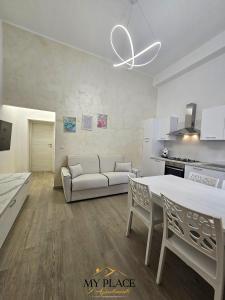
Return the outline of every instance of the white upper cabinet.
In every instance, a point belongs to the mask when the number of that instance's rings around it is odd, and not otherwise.
[[[225,106],[217,106],[219,107],[215,107],[204,109],[202,112],[201,133],[201,140],[225,140]]]
[[[177,130],[178,120],[178,118],[176,117],[167,117],[165,118],[159,118],[158,121],[159,122],[158,127],[158,140],[174,140],[177,138],[174,136],[169,135],[170,132],[175,131]]]

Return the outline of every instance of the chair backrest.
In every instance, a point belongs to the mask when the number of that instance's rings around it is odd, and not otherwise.
[[[224,189],[225,191],[225,180],[223,180],[222,185],[222,189]]]
[[[192,210],[183,206],[182,206],[162,195],[162,197],[164,204],[164,228],[167,238],[168,236],[168,229],[176,235],[198,250],[214,260],[218,260],[221,256],[223,252],[223,232],[222,223],[221,219],[217,218],[198,212]]]
[[[132,202],[132,206],[139,205],[143,208],[150,212],[152,211],[152,207],[151,194],[147,185],[140,183],[136,181],[132,178],[129,175],[129,187],[131,195]]]
[[[192,180],[193,181],[201,183],[209,186],[216,187],[217,187],[219,182],[219,178],[212,177],[200,174],[194,172],[190,172],[189,175],[188,179]]]

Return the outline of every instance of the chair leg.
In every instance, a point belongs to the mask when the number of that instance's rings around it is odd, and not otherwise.
[[[162,244],[161,249],[159,262],[157,274],[157,277],[156,282],[158,286],[161,282],[162,277],[162,273],[164,266],[165,262],[166,248],[164,244]]]
[[[146,249],[145,260],[145,265],[148,266],[149,264],[150,255],[151,251],[152,236],[153,230],[153,224],[151,223],[149,227],[148,234]]]
[[[127,225],[126,236],[128,237],[130,233],[131,229],[132,222],[133,214],[132,210],[130,210],[128,218]]]
[[[222,284],[221,282],[216,288],[215,286],[214,300],[223,300],[224,286],[223,282]]]

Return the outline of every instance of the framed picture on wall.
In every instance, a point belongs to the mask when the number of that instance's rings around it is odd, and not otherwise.
[[[105,114],[98,114],[97,119],[97,127],[99,128],[106,129],[107,127],[107,122],[108,116]]]
[[[63,117],[63,120],[64,132],[68,132],[72,133],[76,132],[76,117]]]
[[[82,124],[81,128],[84,130],[93,130],[93,116],[87,115],[83,115],[82,118]]]

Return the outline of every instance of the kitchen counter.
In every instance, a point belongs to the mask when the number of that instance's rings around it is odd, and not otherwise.
[[[223,172],[225,173],[225,164],[223,167],[221,164],[221,167],[218,163],[218,166],[213,166],[207,165],[210,163],[201,163],[197,165],[199,166],[198,167],[202,168],[207,169],[218,171]]]
[[[161,157],[153,156],[152,156],[149,158],[156,159],[164,161],[169,161],[183,164],[188,165],[194,166],[198,166],[204,164],[201,162],[186,162],[175,160],[170,159]]]
[[[151,156],[153,157],[149,157],[151,158],[160,160],[165,161],[169,161],[173,162],[180,163],[187,165],[189,165],[201,168],[213,170],[223,172],[225,173],[225,165],[223,166],[222,164],[220,167],[218,162],[218,166],[212,166],[208,165],[211,163],[207,162],[185,162],[181,161],[173,160],[166,158],[159,157],[155,156]]]
[[[1,216],[8,206],[12,200],[14,198],[31,175],[31,173],[9,173],[7,174],[0,174],[0,216]]]

